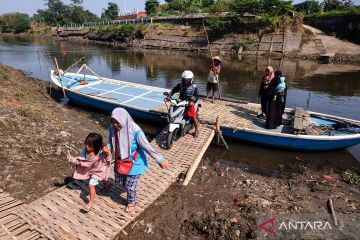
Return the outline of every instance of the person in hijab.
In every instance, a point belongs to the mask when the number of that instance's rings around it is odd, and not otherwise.
[[[269,98],[268,113],[266,117],[266,127],[269,129],[274,129],[282,124],[282,117],[284,102],[284,93],[286,88],[285,79],[282,75],[281,71],[276,71],[274,80],[273,81],[273,85],[272,83],[269,87]]]
[[[123,175],[118,173],[115,165],[115,182],[119,185],[125,187],[127,191],[127,205],[125,209],[126,212],[133,212],[136,202],[136,190],[138,179],[148,168],[147,158],[145,152],[151,156],[159,164],[161,168],[166,169],[168,168],[168,163],[163,156],[156,152],[153,149],[146,138],[144,133],[138,125],[134,121],[126,110],[120,107],[114,109],[111,114],[111,124],[109,130],[109,145],[111,152],[115,152],[115,159],[123,160],[124,159],[133,157],[137,149],[138,153],[134,163],[128,175]]]
[[[259,118],[265,118],[268,111],[269,97],[269,87],[271,83],[274,78],[274,71],[272,67],[270,66],[268,66],[265,71],[265,77],[264,75],[261,81],[258,96],[259,94],[259,98],[261,98],[261,114],[258,115]]]

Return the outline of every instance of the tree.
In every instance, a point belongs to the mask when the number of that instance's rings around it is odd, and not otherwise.
[[[324,11],[342,10],[348,10],[354,7],[354,3],[350,0],[324,0],[323,5]]]
[[[83,0],[71,0],[72,4],[75,5],[82,5],[83,4]]]
[[[158,12],[159,2],[158,0],[147,0],[145,4],[145,9],[148,15],[153,15],[157,13]]]
[[[30,19],[29,15],[21,13],[7,13],[9,14],[5,14],[0,17],[0,24],[1,32],[3,32],[12,33],[10,32],[19,33],[26,32],[30,27]]]
[[[169,3],[168,8],[171,10],[185,13],[189,13],[200,12],[202,7],[202,0],[174,0]]]
[[[322,8],[322,7],[318,1],[314,0],[307,0],[303,2],[298,4],[294,5],[295,10],[299,12],[302,12],[306,14],[310,14],[317,13],[321,12]]]
[[[108,5],[107,9],[103,9],[104,11],[101,16],[101,19],[106,21],[113,20],[117,19],[117,18],[119,15],[120,10],[117,4],[115,3],[109,2]]]
[[[253,14],[257,14],[261,13],[262,9],[262,3],[258,0],[234,0],[232,3],[230,9],[231,7],[232,11],[238,14],[242,15],[245,13]]]
[[[68,5],[64,4],[61,0],[45,0],[45,6],[47,6],[47,9],[41,9],[37,10],[37,14],[32,17],[32,21],[44,23],[48,25],[53,26],[75,23],[81,24],[85,22],[96,21],[98,20],[98,17],[94,14],[87,10],[84,10],[83,6],[81,5],[83,1],[81,0],[71,0],[72,4]]]
[[[31,28],[30,25],[30,19],[29,15],[25,14],[20,14],[17,16],[16,23],[14,29],[14,33],[17,34],[17,33],[21,33],[25,32]]]
[[[271,15],[280,15],[284,14],[293,9],[292,2],[293,1],[273,0],[234,0],[231,5],[230,9],[234,12],[238,14],[243,15],[244,13],[248,13],[256,15],[266,14]]]

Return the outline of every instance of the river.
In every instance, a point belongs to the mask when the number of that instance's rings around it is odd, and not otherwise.
[[[188,69],[193,71],[195,76],[195,83],[199,86],[201,93],[205,93],[205,89],[207,80],[209,57],[203,54],[184,52],[152,50],[146,50],[139,52],[119,50],[103,45],[70,42],[66,41],[55,41],[49,38],[0,36],[0,63],[23,70],[31,76],[46,81],[50,81],[49,73],[53,66],[53,58],[57,57],[60,67],[64,69],[84,55],[86,64],[101,76],[116,79],[172,89],[179,81],[182,71]],[[223,56],[222,70],[220,77],[222,95],[251,102],[260,102],[257,96],[260,79],[267,65],[272,65],[275,70],[281,69],[286,78],[288,89],[287,107],[302,107],[309,110],[360,120],[359,106],[360,102],[360,65],[320,64],[314,61],[303,60],[255,58],[238,58]],[[297,158],[305,159],[320,168],[324,162],[342,168],[357,166],[360,159],[360,145],[348,149],[321,153],[306,153],[266,148],[233,141],[230,145],[231,151],[226,153],[222,148],[211,146],[203,158],[213,161],[225,162],[229,161],[252,166],[277,169],[279,165]]]

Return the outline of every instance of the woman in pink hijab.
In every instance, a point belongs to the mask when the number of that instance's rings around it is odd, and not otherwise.
[[[261,114],[258,115],[259,118],[265,118],[268,110],[269,96],[269,88],[271,83],[274,78],[275,77],[273,68],[270,66],[268,66],[265,71],[265,76],[263,76],[263,77],[260,84],[259,93],[259,98],[261,98]]]

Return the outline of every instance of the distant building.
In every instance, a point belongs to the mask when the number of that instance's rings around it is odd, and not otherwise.
[[[147,15],[146,11],[140,11],[134,10],[134,11],[126,13],[123,13],[125,14],[119,16],[118,19],[119,20],[123,20],[136,19],[146,17]]]

